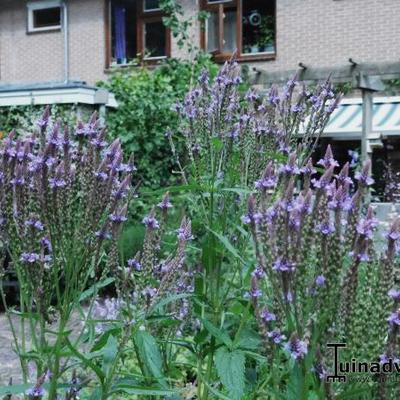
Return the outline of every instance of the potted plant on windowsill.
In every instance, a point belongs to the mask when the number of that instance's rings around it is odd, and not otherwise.
[[[273,53],[275,50],[275,43],[274,45],[275,37],[275,29],[274,18],[271,16],[263,16],[261,22],[259,31],[258,42],[258,52],[264,52]]]

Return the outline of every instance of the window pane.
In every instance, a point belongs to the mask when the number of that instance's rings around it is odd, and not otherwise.
[[[159,57],[166,56],[166,28],[161,20],[156,22],[149,22],[144,25],[144,33],[145,55],[147,57]]]
[[[270,2],[259,0],[247,0],[243,2],[243,12],[242,19],[243,23],[242,27],[243,37],[242,39],[243,53],[261,53],[266,52],[271,53],[275,53],[275,24],[274,20],[275,16],[274,2]]]
[[[152,10],[156,10],[160,9],[160,0],[145,0],[144,3],[144,10],[147,11]]]
[[[207,51],[209,52],[213,52],[218,51],[219,47],[219,42],[218,37],[219,39],[219,22],[218,13],[216,12],[211,12],[209,17],[207,20],[206,30],[207,32]]]
[[[60,26],[61,22],[61,14],[60,7],[52,7],[52,8],[33,10],[33,28],[42,28],[47,27]]]
[[[136,58],[137,54],[136,39],[136,8],[135,4],[127,0],[128,1],[112,1],[112,8],[111,20],[112,32],[112,54],[113,62],[119,64],[124,64]]]
[[[237,21],[236,16],[237,15],[236,11],[228,11],[224,13],[224,44],[223,48],[224,52],[232,53],[237,49],[236,40],[236,31],[237,33],[236,24]]]

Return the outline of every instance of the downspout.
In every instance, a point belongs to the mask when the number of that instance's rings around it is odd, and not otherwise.
[[[69,24],[68,15],[67,0],[62,1],[63,18],[64,40],[64,81],[66,84],[69,80],[70,59],[69,58]]]

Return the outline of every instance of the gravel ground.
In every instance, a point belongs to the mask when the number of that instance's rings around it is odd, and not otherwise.
[[[14,341],[7,317],[4,313],[0,313],[0,386],[7,385],[11,376],[14,384],[21,383],[22,381],[19,360],[13,349]],[[73,316],[69,325],[69,327],[72,331],[72,337],[74,336],[74,332],[79,332],[80,330],[81,323],[79,318]],[[19,330],[19,324],[18,317],[13,316],[13,321],[15,321],[14,325],[17,331],[17,335],[20,339]],[[56,325],[52,328],[56,331]],[[34,376],[34,371],[31,372]],[[29,337],[28,339],[27,338],[29,344]]]
[[[6,315],[3,312],[0,316],[0,385],[6,385],[9,381],[10,377],[12,377],[14,383],[17,383],[21,381],[20,366],[19,361],[17,356],[14,352],[12,348],[13,344],[13,339],[12,335]]]

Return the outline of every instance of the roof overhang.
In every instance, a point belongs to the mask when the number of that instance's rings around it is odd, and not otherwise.
[[[362,133],[362,98],[343,99],[340,105],[333,113],[323,133],[323,137],[332,137],[339,140],[360,140]],[[378,136],[383,138],[391,136],[400,136],[400,96],[394,96],[390,97],[375,97],[373,107],[373,123],[371,137],[367,139],[374,139]]]
[[[37,105],[71,104],[101,105],[112,108],[117,108],[118,105],[114,95],[107,90],[102,88],[88,86],[83,83],[66,82],[68,83],[50,83],[27,85],[0,85],[0,107]]]

